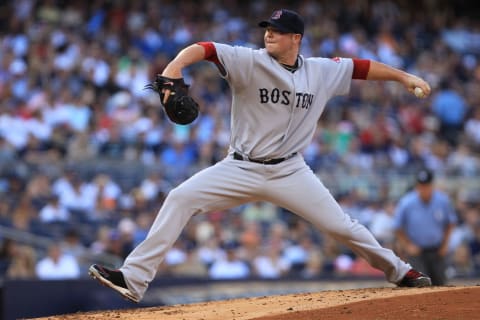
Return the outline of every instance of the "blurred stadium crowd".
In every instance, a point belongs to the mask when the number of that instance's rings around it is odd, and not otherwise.
[[[190,126],[175,126],[162,113],[158,97],[143,88],[185,46],[198,41],[213,41],[261,48],[264,34],[256,25],[278,7],[292,8],[305,16],[307,26],[301,52],[306,56],[371,58],[407,70],[428,80],[434,90],[431,98],[419,100],[394,83],[353,82],[350,95],[331,100],[314,139],[303,155],[350,215],[365,224],[382,244],[402,253],[396,245],[390,225],[396,199],[411,186],[413,171],[423,165],[435,170],[439,185],[453,197],[460,221],[451,238],[449,276],[480,276],[480,23],[468,1],[313,1],[236,1],[102,0],[95,1],[17,0],[0,3],[0,278],[85,278],[88,265],[101,259],[115,267],[142,240],[169,190],[190,175],[224,157],[229,143],[230,95],[228,87],[208,62],[188,69],[185,75],[193,96],[201,103],[201,116]],[[363,261],[291,213],[267,203],[254,203],[230,210],[193,217],[160,268],[159,275],[199,276],[222,278],[345,275],[379,275]]]

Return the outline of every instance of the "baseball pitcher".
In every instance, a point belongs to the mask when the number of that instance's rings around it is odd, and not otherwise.
[[[182,69],[205,59],[217,65],[220,75],[229,83],[232,93],[231,118],[231,139],[228,155],[218,163],[197,173],[169,193],[145,240],[132,251],[117,271],[98,265],[92,265],[89,270],[90,275],[132,301],[139,302],[144,295],[167,251],[176,240],[192,215],[230,208],[254,201],[267,201],[284,208],[306,219],[318,229],[344,244],[374,267],[384,271],[387,281],[405,287],[421,287],[431,285],[430,278],[414,269],[388,249],[382,247],[367,229],[345,213],[322,182],[307,165],[302,156],[302,151],[308,146],[316,128],[317,122],[330,98],[348,93],[352,79],[391,81],[399,82],[412,94],[421,90],[423,97],[429,96],[431,90],[427,82],[416,76],[375,61],[349,58],[306,58],[299,53],[304,30],[303,18],[294,11],[283,9],[274,12],[269,19],[258,23],[264,30],[264,48],[258,50],[212,42],[201,42],[186,47],[173,59],[150,87],[160,93],[161,101],[172,121],[185,124],[194,120],[199,112],[196,103],[189,98],[182,79]]]

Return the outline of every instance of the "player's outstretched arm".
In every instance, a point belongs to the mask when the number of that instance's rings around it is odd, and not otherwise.
[[[415,88],[420,88],[422,93],[422,97],[427,97],[431,93],[431,89],[429,85],[426,81],[419,77],[414,75],[398,69],[376,61],[370,61],[370,66],[366,80],[394,81],[399,82],[403,84],[407,90],[413,94],[419,94],[415,92]]]

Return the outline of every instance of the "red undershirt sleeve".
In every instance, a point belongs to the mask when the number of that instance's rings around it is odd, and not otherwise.
[[[370,64],[370,60],[366,59],[355,59],[354,57],[353,62],[354,66],[352,75],[352,79],[355,79],[366,80],[367,76],[369,72]]]
[[[217,54],[216,49],[213,43],[211,42],[197,42],[197,44],[203,47],[205,51],[205,55],[204,59],[206,60],[214,63],[222,75],[226,75],[226,71],[225,69],[219,60]]]
[[[220,65],[220,62],[218,58],[214,44],[211,42],[197,42],[197,44],[202,46],[205,50],[205,55],[204,59],[211,62],[215,63],[216,65]]]

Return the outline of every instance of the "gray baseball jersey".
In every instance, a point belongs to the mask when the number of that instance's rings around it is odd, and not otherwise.
[[[346,94],[349,90],[352,77],[353,64],[351,59],[304,58],[299,56],[299,69],[292,73],[284,68],[263,49],[257,50],[238,46],[234,47],[227,45],[215,43],[218,58],[226,70],[225,78],[231,87],[233,98],[231,115],[232,131],[231,148],[252,158],[277,158],[301,151],[308,146],[317,126],[317,122],[328,101],[332,96]]]
[[[382,247],[365,227],[345,213],[321,181],[306,164],[300,153],[310,142],[318,120],[329,98],[348,92],[352,78],[353,64],[351,59],[299,58],[299,68],[293,73],[284,68],[265,51],[219,44],[215,44],[217,57],[224,70],[224,76],[232,89],[232,130],[230,152],[226,158],[214,165],[199,172],[170,191],[145,240],[131,252],[120,269],[129,288],[140,300],[144,295],[167,251],[173,244],[192,215],[227,209],[252,201],[268,201],[286,209],[311,222],[314,226],[347,246],[373,266],[384,271],[388,281],[397,283],[407,272],[412,267],[403,261],[390,250]],[[234,152],[256,159],[288,158],[276,164],[264,164],[246,160],[239,160],[232,156]],[[299,154],[289,158],[295,151]]]

